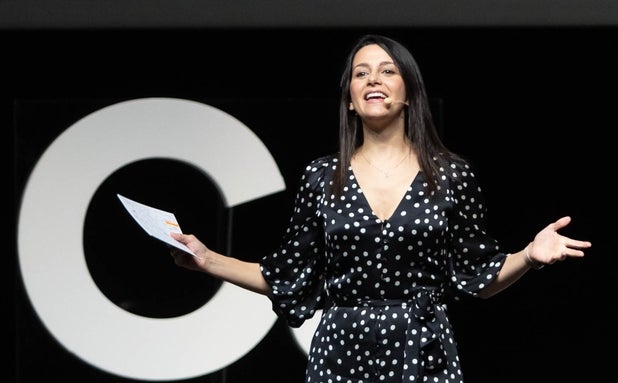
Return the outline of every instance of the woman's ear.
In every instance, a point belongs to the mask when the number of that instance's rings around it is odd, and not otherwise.
[[[349,110],[352,111],[354,110],[354,106],[352,102],[350,102],[349,105]]]

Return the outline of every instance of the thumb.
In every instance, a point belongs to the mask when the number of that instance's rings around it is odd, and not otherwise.
[[[175,232],[171,232],[170,235],[172,238],[180,242],[184,243],[184,234]]]
[[[556,232],[565,227],[569,224],[571,220],[571,216],[564,216],[559,219],[551,224],[549,226]]]

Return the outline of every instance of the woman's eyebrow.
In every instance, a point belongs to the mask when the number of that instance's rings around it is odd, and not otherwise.
[[[394,62],[392,61],[383,61],[378,64],[379,67],[387,65],[394,65]],[[367,63],[362,62],[364,63],[359,63],[354,66],[353,68],[364,67],[369,67],[371,66]]]

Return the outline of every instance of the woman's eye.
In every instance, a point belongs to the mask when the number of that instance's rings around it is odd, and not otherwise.
[[[355,77],[363,77],[367,76],[367,72],[357,72],[355,75]]]

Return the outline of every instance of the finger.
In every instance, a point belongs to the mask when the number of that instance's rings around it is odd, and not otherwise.
[[[562,255],[563,255],[564,258],[569,257],[574,257],[579,258],[584,256],[585,254],[583,250],[581,250],[585,247],[570,246],[570,245],[565,248],[565,249]]]
[[[571,249],[578,249],[576,250],[585,249],[591,247],[591,243],[592,242],[588,241],[575,240],[567,238],[566,246]]]
[[[584,256],[584,252],[581,250],[574,249],[570,249],[569,251],[564,254],[569,257],[578,257],[576,258],[582,257]]]
[[[566,216],[562,217],[556,221],[549,225],[552,230],[557,231],[567,226],[571,221],[571,217],[569,216]]]
[[[173,239],[185,245],[187,245],[190,241],[190,240],[189,236],[182,233],[169,233],[171,234]]]

